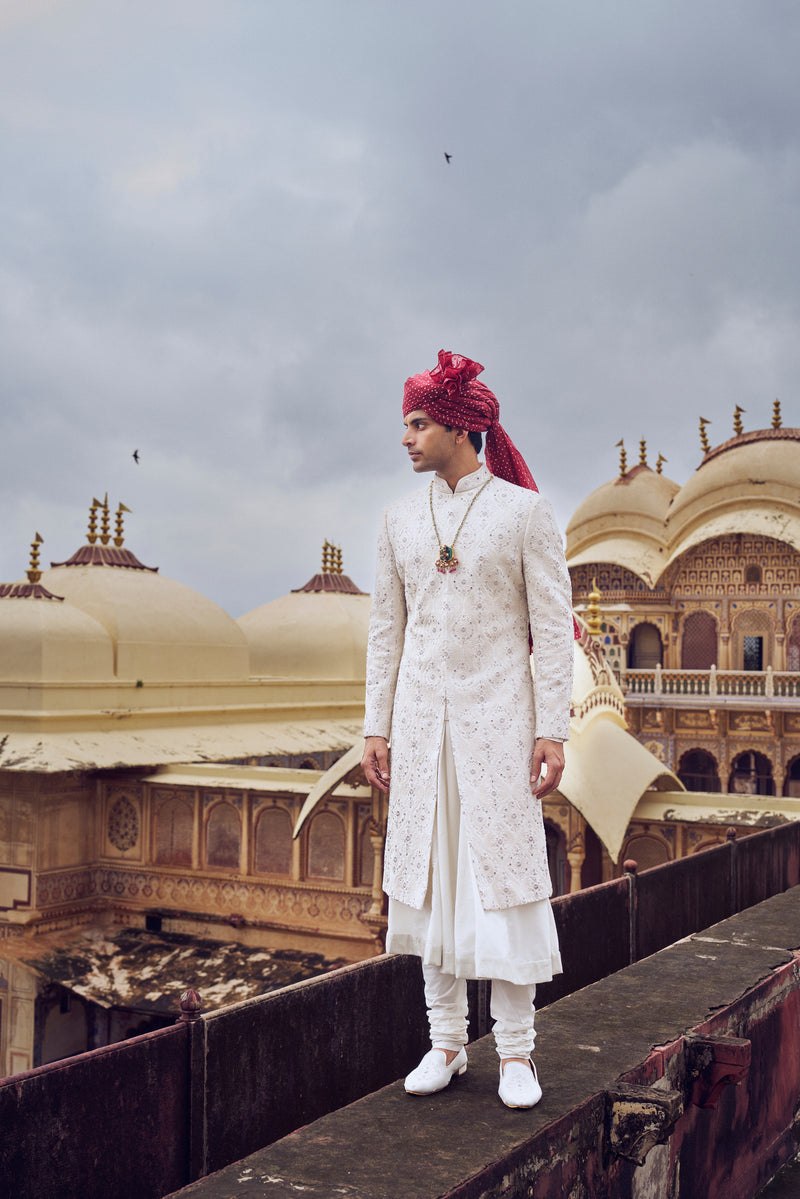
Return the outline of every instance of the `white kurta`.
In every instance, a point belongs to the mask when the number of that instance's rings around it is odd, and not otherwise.
[[[567,740],[573,659],[570,585],[561,540],[549,503],[538,494],[495,478],[476,501],[454,547],[459,563],[456,573],[440,574],[434,566],[439,551],[431,518],[428,486],[386,509],[381,531],[368,646],[365,735],[383,735],[392,742],[391,786],[383,886],[391,898],[421,910],[428,886],[440,750],[445,719],[449,725],[466,837],[480,901],[487,912],[548,898],[551,890],[540,802],[531,796],[529,770],[536,735]],[[491,476],[484,465],[451,490],[443,479],[433,476],[435,517],[442,537],[450,545],[475,491]],[[527,625],[531,627],[536,680],[531,677]]]

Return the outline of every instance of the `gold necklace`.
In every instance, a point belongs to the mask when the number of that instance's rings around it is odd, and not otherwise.
[[[430,480],[429,501],[432,521],[437,543],[439,547],[439,556],[435,563],[436,569],[441,573],[454,573],[459,564],[454,552],[455,544],[473,505],[483,491],[492,481],[494,476],[490,475],[489,479],[479,488],[473,497],[464,515],[452,540],[451,544],[447,545],[442,544],[435,518],[433,503],[433,493],[434,479]]]

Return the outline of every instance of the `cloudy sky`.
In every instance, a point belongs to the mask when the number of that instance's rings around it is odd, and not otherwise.
[[[506,424],[563,525],[585,494],[616,474],[619,437],[635,462],[640,437],[668,459],[667,474],[683,483],[699,462],[698,416],[710,418],[713,444],[730,436],[733,406],[746,408],[745,428],[767,427],[778,395],[787,425],[800,425],[800,6],[793,0],[146,0],[1,0],[0,22],[0,582],[21,576],[34,530],[44,536],[43,560],[63,560],[83,542],[90,500],[105,493],[132,508],[127,544],[147,563],[211,596],[235,616],[302,584],[317,568],[324,539],[342,546],[346,571],[370,591],[380,505],[416,485],[399,445],[401,391],[405,375],[434,365],[439,347],[455,349],[483,362]]]

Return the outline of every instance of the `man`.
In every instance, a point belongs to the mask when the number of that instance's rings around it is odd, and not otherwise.
[[[525,462],[499,423],[497,399],[476,377],[484,368],[462,356],[440,351],[438,366],[405,381],[403,443],[416,473],[433,472],[429,486],[389,506],[383,515],[368,644],[364,771],[371,784],[390,795],[384,876],[389,902],[387,952],[417,954],[422,960],[432,1048],[404,1083],[410,1094],[431,1094],[467,1069],[467,978],[492,978],[492,1015],[500,1068],[499,1096],[509,1107],[532,1107],[542,1096],[533,1062],[535,985],[561,971],[540,801],[558,785],[564,765],[562,742],[568,738],[573,632],[570,589],[561,540],[549,504],[540,497]],[[486,465],[480,464],[481,433],[486,432]],[[391,736],[392,758],[390,783],[388,745]],[[532,645],[536,677],[529,668]]]

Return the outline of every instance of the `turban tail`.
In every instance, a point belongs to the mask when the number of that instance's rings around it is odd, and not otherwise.
[[[493,393],[476,378],[484,370],[480,364],[462,356],[441,350],[437,367],[411,377],[404,383],[403,416],[416,409],[423,409],[437,423],[473,432],[486,433],[486,464],[492,474],[524,488],[538,490],[527,464],[499,422],[499,404]]]

